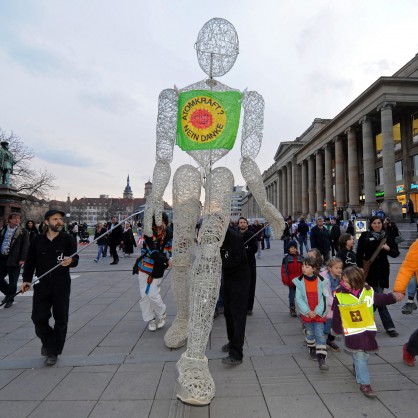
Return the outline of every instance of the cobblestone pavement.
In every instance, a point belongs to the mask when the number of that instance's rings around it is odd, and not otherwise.
[[[119,265],[111,266],[109,258],[94,264],[95,244],[82,252],[79,266],[73,270],[69,331],[63,354],[55,367],[45,368],[40,352],[41,345],[31,321],[31,294],[18,296],[11,309],[0,309],[0,409],[2,417],[80,418],[85,417],[219,418],[336,417],[416,417],[418,405],[418,367],[412,368],[402,364],[401,347],[418,324],[418,310],[410,315],[401,315],[401,303],[389,307],[400,336],[394,339],[386,335],[377,316],[379,353],[370,357],[371,384],[379,396],[375,400],[367,399],[361,394],[352,374],[352,358],[344,352],[328,354],[329,371],[319,371],[317,364],[308,359],[299,320],[289,316],[287,305],[287,290],[281,283],[279,272],[283,253],[281,241],[272,241],[272,249],[263,251],[257,270],[258,277],[254,315],[248,318],[243,364],[235,367],[223,365],[221,347],[226,341],[225,321],[222,315],[215,319],[207,350],[210,366],[216,385],[216,395],[210,406],[198,408],[188,407],[176,400],[175,363],[184,349],[168,350],[163,343],[163,330],[150,333],[141,318],[138,304],[139,294],[136,277],[131,274],[134,257],[121,259]],[[169,325],[175,312],[169,273],[160,288],[167,307]],[[391,262],[391,278],[392,282],[405,254],[403,249],[401,256]]]

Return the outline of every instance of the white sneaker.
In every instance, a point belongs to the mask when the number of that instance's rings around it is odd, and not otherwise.
[[[157,326],[158,329],[160,329],[165,326],[167,316],[165,312],[159,319]]]
[[[151,331],[155,331],[157,330],[157,326],[156,321],[155,319],[151,319],[153,320],[149,321],[148,328]]]

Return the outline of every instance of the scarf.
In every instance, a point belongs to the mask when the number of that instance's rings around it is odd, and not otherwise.
[[[6,256],[8,255],[10,250],[11,242],[16,231],[18,227],[12,228],[11,228],[9,224],[5,233],[3,242],[1,246],[1,253]]]
[[[386,236],[386,232],[382,229],[380,232],[376,232],[372,230],[370,231],[369,231],[372,237],[373,237],[377,240],[381,240],[382,239]]]

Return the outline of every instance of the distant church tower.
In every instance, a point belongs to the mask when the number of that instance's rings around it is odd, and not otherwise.
[[[123,194],[123,198],[126,199],[133,199],[133,194],[130,185],[130,181],[129,176],[128,174],[127,180],[127,184],[124,190]]]
[[[149,195],[151,194],[152,190],[152,182],[149,181],[145,183],[145,192],[144,196],[145,198]]]

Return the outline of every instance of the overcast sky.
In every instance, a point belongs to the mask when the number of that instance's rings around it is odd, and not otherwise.
[[[236,28],[240,41],[240,53],[234,68],[219,81],[238,89],[257,90],[265,99],[265,124],[263,145],[256,160],[262,172],[273,164],[273,158],[281,141],[293,140],[307,129],[315,118],[332,118],[381,76],[390,76],[418,53],[417,18],[418,4],[416,0],[321,1],[309,0],[212,0],[205,2],[186,0],[0,0],[0,128],[7,133],[12,131],[35,151],[35,167],[45,167],[57,177],[57,189],[51,193],[50,199],[98,197],[100,193],[121,198],[129,173],[134,197],[144,197],[144,182],[151,180],[155,157],[155,130],[159,92],[174,85],[180,88],[205,78],[197,62],[194,46],[200,27],[213,16],[228,19]],[[220,163],[233,169],[236,184],[244,184],[239,171],[239,148],[238,144]],[[176,147],[171,173],[181,164],[194,162]],[[164,197],[171,201],[171,185]]]

